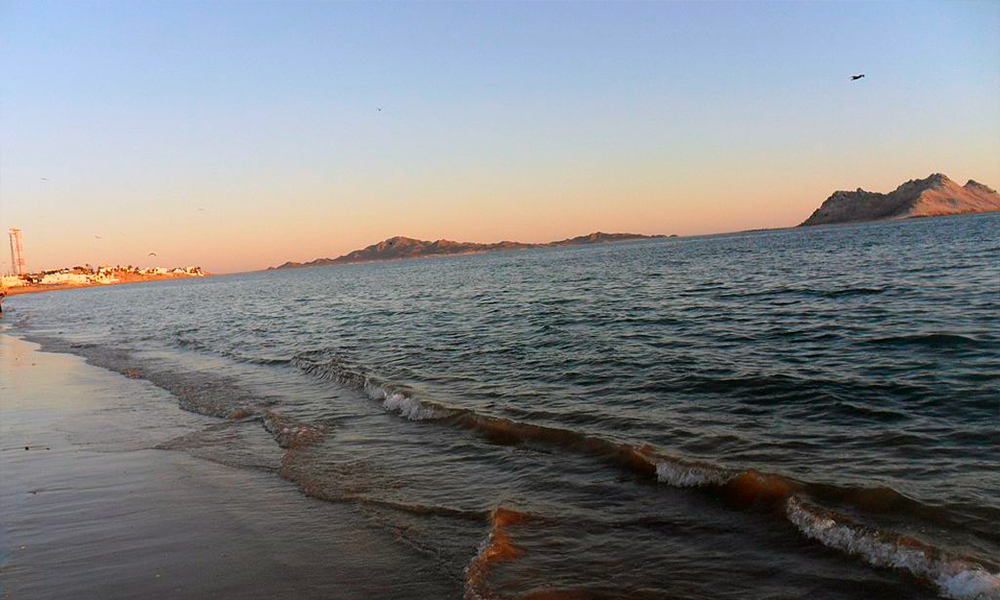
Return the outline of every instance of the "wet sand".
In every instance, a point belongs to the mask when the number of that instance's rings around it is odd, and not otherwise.
[[[76,356],[39,352],[38,346],[0,332],[0,590],[0,598],[459,598],[462,585],[443,576],[429,559],[398,542],[391,533],[368,524],[353,506],[310,499],[268,469],[237,468],[196,458],[184,452],[153,449],[157,445],[198,428],[211,427],[220,420],[180,411],[168,393],[144,381],[130,379],[89,365]]]

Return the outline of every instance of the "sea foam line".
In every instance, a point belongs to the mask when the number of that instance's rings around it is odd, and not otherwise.
[[[658,481],[675,487],[698,487],[712,485],[722,485],[731,479],[732,475],[716,468],[688,464],[677,461],[657,461],[656,466],[656,476]]]
[[[328,363],[317,363],[310,360],[294,361],[304,370],[325,379],[331,379],[361,387],[371,400],[381,401],[383,409],[411,420],[452,418],[454,423],[482,432],[505,443],[534,442],[554,444],[584,454],[598,455],[611,458],[623,468],[654,476],[658,482],[676,487],[715,487],[732,499],[745,503],[782,502],[788,519],[805,535],[835,549],[860,557],[873,566],[903,569],[936,585],[943,596],[958,600],[1000,600],[1000,577],[971,560],[944,558],[935,548],[905,537],[852,524],[847,520],[804,505],[797,496],[803,484],[779,475],[748,470],[739,472],[710,465],[663,457],[650,447],[618,444],[579,432],[551,428],[480,415],[470,411],[440,407],[417,400],[396,386],[389,385],[359,369],[350,368],[334,359]],[[505,542],[501,529],[491,532],[480,548],[469,575],[485,566],[490,561],[480,562],[496,549],[496,541]],[[466,591],[469,598],[482,598],[480,586],[470,585]]]
[[[336,359],[321,363],[302,357],[297,357],[292,360],[293,364],[307,373],[324,380],[333,381],[354,387],[364,392],[369,399],[381,402],[384,411],[397,413],[403,417],[413,421],[437,419],[447,417],[453,412],[446,408],[416,399],[402,387],[389,384],[359,368],[353,368]]]
[[[906,570],[916,576],[933,582],[944,597],[956,600],[1000,600],[1000,574],[993,574],[980,565],[967,559],[951,557],[933,547],[911,538],[852,523],[833,513],[809,506],[793,495],[787,500],[786,513],[789,520],[805,535],[827,546],[858,557],[876,567],[886,567]]]

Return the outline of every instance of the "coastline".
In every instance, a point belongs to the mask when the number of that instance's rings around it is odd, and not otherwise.
[[[168,280],[201,278],[215,276],[209,272],[201,276],[164,274],[165,275],[144,275],[113,283],[60,284],[33,284],[3,288],[2,291],[9,296],[85,288],[102,287]]]
[[[40,343],[49,356],[79,356],[96,369],[62,368],[36,385],[70,372],[69,390],[80,390],[92,373],[112,374],[79,398],[121,400],[145,426],[145,438],[118,435],[131,422],[116,411],[66,414],[46,431],[71,429],[78,452],[33,472],[55,470],[61,494],[64,464],[81,464],[106,497],[128,496],[132,484],[168,483],[156,494],[181,499],[197,515],[219,502],[242,509],[244,499],[225,490],[200,494],[217,480],[246,483],[254,496],[266,495],[279,476],[313,499],[328,500],[347,540],[374,523],[389,552],[418,552],[399,559],[433,572],[433,552],[447,582],[465,580],[467,597],[522,597],[529,592],[617,597],[648,589],[665,598],[684,588],[691,598],[735,597],[753,590],[791,598],[834,580],[845,582],[828,595],[845,600],[875,597],[992,597],[996,587],[994,504],[983,476],[996,457],[981,449],[989,389],[958,385],[930,390],[909,375],[907,357],[932,358],[947,369],[995,354],[997,340],[988,333],[990,290],[972,287],[960,303],[952,290],[992,280],[988,262],[995,218],[841,227],[821,236],[790,230],[774,236],[713,237],[691,244],[649,244],[608,252],[532,253],[526,259],[459,262],[436,269],[362,269],[354,273],[316,272],[304,277],[231,277],[201,285],[182,283],[39,297],[37,302],[13,302],[11,332]],[[926,436],[920,444],[950,448],[957,437],[966,460],[928,466],[927,483],[873,474],[865,465],[883,457],[882,441],[921,396],[948,439]],[[732,447],[743,453],[763,452],[748,464],[704,450],[719,416],[741,411],[742,398],[776,419],[802,409],[819,442],[789,459],[784,432],[737,436],[744,415],[731,422]],[[821,414],[845,420],[875,442],[859,441],[846,460],[828,459],[843,430],[814,425],[812,399],[853,397],[858,401]],[[815,365],[830,361],[832,348],[846,348],[900,385],[885,390],[883,375],[851,374],[842,379],[800,368],[799,351]],[[143,482],[119,481],[120,472],[174,456],[199,458],[193,493],[170,472],[142,476]],[[781,371],[721,371],[685,360],[693,348],[710,361],[774,356]],[[651,389],[656,396],[616,395],[629,410],[583,422],[579,413],[604,406],[610,382]],[[276,495],[268,507],[257,507],[255,526],[269,528],[273,513],[329,510]],[[964,326],[920,319],[920,306],[954,306],[971,315]],[[794,255],[803,265],[772,282],[769,269],[745,268],[750,261],[783,266]],[[704,315],[739,310],[749,322],[712,329]],[[33,556],[2,571],[21,576],[21,567],[60,569]],[[844,265],[819,286],[802,283],[825,265]],[[676,428],[696,434],[690,447],[655,433]],[[34,394],[39,405],[74,396],[58,387]],[[526,343],[563,349],[553,356],[516,354]],[[114,549],[164,534],[151,529],[137,542],[125,536],[105,542]],[[6,409],[12,376],[0,372],[0,408]],[[833,307],[850,317],[831,331],[824,317]],[[237,531],[231,535],[240,547],[271,543]],[[679,420],[663,409],[671,396],[689,413]],[[526,401],[498,416],[495,397]],[[579,341],[597,340],[603,352],[581,356]],[[773,310],[784,310],[790,333],[773,328]],[[209,543],[221,556],[235,543],[219,535]],[[972,481],[942,492],[934,482],[951,478]],[[956,238],[967,242],[964,262],[952,261]],[[956,499],[969,508],[963,515],[937,508]],[[245,595],[235,582],[224,593],[202,587],[203,595]],[[627,342],[634,334],[652,342],[639,354]],[[919,301],[904,292],[918,286],[934,274]],[[85,488],[47,508],[56,515]],[[887,310],[885,319],[870,319],[872,301]],[[597,374],[589,391],[578,385],[584,372]],[[600,342],[606,335],[623,344],[621,353]],[[21,495],[30,502],[43,488],[31,485]],[[411,353],[400,369],[395,361],[401,346]],[[914,257],[926,261],[923,270],[905,270]],[[759,565],[789,565],[759,576]],[[580,569],[568,556],[585,558],[592,569]],[[621,566],[661,564],[659,572]],[[713,267],[672,278],[693,265]],[[682,573],[680,588],[662,573]],[[194,586],[175,573],[152,572]],[[655,519],[634,524],[637,511]],[[796,347],[788,359],[774,348]],[[748,274],[719,281],[720,272]],[[37,530],[58,531],[59,519]],[[688,571],[678,554],[698,565]],[[619,586],[604,583],[624,572]],[[117,469],[118,459],[139,462]],[[87,463],[115,466],[101,472]]]
[[[0,574],[0,598],[129,598],[152,597],[190,598],[219,597],[262,598],[457,597],[455,586],[387,531],[371,526],[353,506],[312,499],[269,470],[239,468],[201,459],[183,451],[158,448],[178,436],[235,424],[181,410],[171,394],[142,380],[134,380],[91,365],[74,355],[50,353],[0,328],[0,429],[4,443],[0,453]],[[267,435],[257,424],[246,429]]]

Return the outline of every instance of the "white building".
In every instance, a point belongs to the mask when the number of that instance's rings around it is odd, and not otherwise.
[[[72,273],[58,272],[44,275],[40,283],[45,285],[56,284],[85,284],[90,283],[90,277],[84,274]]]
[[[4,275],[0,277],[0,287],[6,288],[13,287],[17,287],[22,286],[28,283],[20,277],[15,275]]]

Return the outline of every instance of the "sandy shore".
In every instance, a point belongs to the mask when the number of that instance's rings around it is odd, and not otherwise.
[[[220,420],[181,411],[170,394],[142,380],[133,380],[89,365],[76,356],[39,352],[37,345],[0,333],[0,598],[444,598],[461,596],[461,588],[428,566],[428,561],[394,539],[392,533],[366,522],[353,505],[329,503],[305,497],[292,485],[266,469],[237,468],[202,460],[184,452],[153,449],[158,443],[217,424]]]
[[[137,275],[131,276],[116,283],[104,284],[93,283],[89,284],[35,284],[3,288],[2,291],[9,296],[42,292],[94,287],[102,287],[135,283],[179,279],[198,278],[212,276],[207,273],[202,276],[165,274],[159,275]]]

